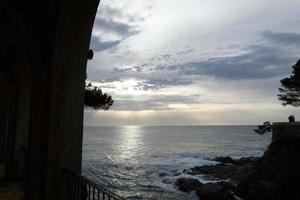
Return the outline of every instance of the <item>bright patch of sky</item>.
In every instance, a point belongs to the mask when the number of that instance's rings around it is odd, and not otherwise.
[[[300,108],[283,107],[277,99],[279,81],[291,73],[291,67],[300,57],[300,0],[262,0],[258,1],[248,0],[209,0],[188,0],[184,1],[164,0],[102,0],[97,13],[91,43],[91,47],[95,53],[94,59],[88,63],[88,79],[113,96],[115,103],[109,111],[85,110],[85,125],[185,125],[218,124],[258,124],[266,120],[275,121],[286,121],[289,114],[294,114],[300,118]]]

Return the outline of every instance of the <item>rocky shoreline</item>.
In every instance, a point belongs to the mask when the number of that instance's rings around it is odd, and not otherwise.
[[[231,157],[217,157],[212,160],[219,162],[219,163],[215,165],[197,166],[183,171],[183,173],[193,175],[204,175],[211,179],[217,180],[210,183],[201,183],[199,180],[190,178],[181,178],[176,181],[175,184],[178,189],[184,192],[190,192],[195,191],[200,200],[233,200],[237,199],[254,200],[280,200],[284,199],[295,200],[300,200],[300,139],[292,140],[282,140],[271,143],[268,149],[262,157],[252,157],[236,159],[232,159]]]

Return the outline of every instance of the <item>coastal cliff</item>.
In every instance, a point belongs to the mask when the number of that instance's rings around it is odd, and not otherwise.
[[[257,200],[281,200],[283,199],[296,200],[300,199],[300,188],[299,184],[300,176],[300,140],[299,136],[300,132],[300,123],[293,123],[291,127],[286,123],[276,123],[273,133],[273,140],[262,157],[258,158],[253,157],[247,158],[243,158],[235,160],[229,157],[218,157],[213,160],[220,162],[216,165],[202,166],[198,166],[184,171],[184,173],[191,174],[200,174],[210,176],[222,181],[218,181],[211,183],[204,184],[195,179],[190,180],[185,178],[178,179],[175,183],[178,189],[186,192],[195,191],[200,200],[229,200],[234,199]]]

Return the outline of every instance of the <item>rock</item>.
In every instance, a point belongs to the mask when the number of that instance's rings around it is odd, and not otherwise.
[[[260,158],[256,157],[244,157],[246,158],[242,158],[234,160],[233,159],[233,164],[239,165],[243,165],[250,164],[248,163],[254,164],[259,161]]]
[[[212,160],[219,162],[223,164],[228,163],[232,163],[235,161],[230,157],[216,157]]]
[[[227,174],[232,172],[236,171],[236,166],[232,165],[217,164],[217,165],[198,166],[191,168],[191,172],[189,173],[196,174],[208,174],[221,178],[227,178]]]
[[[232,200],[236,199],[233,196],[232,192],[235,188],[235,186],[228,182],[220,181],[222,182],[204,184],[197,180],[198,179],[186,178],[179,178],[175,183],[179,190],[185,192],[190,192],[196,190],[196,193],[198,197],[202,200]]]
[[[300,175],[300,139],[294,138],[293,139],[288,138],[284,139],[278,140],[272,142],[267,150],[261,158],[253,157],[234,159],[227,157],[218,157],[213,160],[220,162],[218,165],[197,166],[183,172],[190,174],[202,174],[211,176],[215,178],[230,180],[232,184],[225,182],[202,184],[195,186],[197,195],[203,200],[234,199],[233,197],[232,190],[237,195],[246,200],[280,200],[284,199],[295,200],[300,200],[300,189],[299,185]]]
[[[158,175],[161,177],[162,177],[169,175],[165,172],[160,172]]]
[[[234,165],[230,165],[216,164],[218,165],[204,166],[203,166],[192,168],[190,173],[193,174],[202,174],[209,175],[216,178],[221,179],[240,179],[238,178],[233,178],[238,176],[241,175],[237,173],[238,170],[236,166]]]
[[[195,190],[203,185],[201,182],[196,179],[188,178],[182,178],[178,179],[175,183],[176,187],[177,186],[180,191],[187,192],[191,192],[191,191]]]
[[[248,157],[237,159],[233,159],[230,157],[216,157],[212,160],[222,163],[220,164],[228,164],[243,165],[247,164],[251,162],[252,163],[256,162],[260,159],[257,157]]]
[[[218,183],[209,183],[203,185],[196,190],[196,193],[199,198],[199,199],[204,200],[235,200],[235,199],[232,193],[225,187],[222,184]]]
[[[300,175],[300,139],[286,139],[284,140],[279,140],[275,142],[272,142],[268,149],[263,156],[257,163],[250,174],[241,180],[237,187],[237,193],[241,196],[246,199],[269,200],[291,199],[292,200],[300,199],[300,189],[299,185]]]
[[[284,199],[295,199],[293,198],[285,198],[284,196],[280,196],[276,197],[276,189],[278,189],[278,185],[277,187],[275,182],[264,180],[260,180],[254,184],[249,184],[251,185],[246,184],[245,186],[244,182],[239,184],[238,187],[237,192],[239,196],[241,196],[246,199],[265,200],[272,200],[279,199],[277,200]],[[246,188],[246,196],[245,194],[241,194],[241,190],[245,190]]]
[[[221,181],[217,183],[221,185],[226,189],[232,191],[234,191],[236,188],[237,187],[230,182],[225,181]]]
[[[173,184],[174,182],[174,180],[169,178],[165,178],[167,179],[163,179],[162,182],[166,184]]]
[[[228,164],[227,163],[223,164],[212,165],[202,166],[197,166],[193,168],[192,168],[188,171],[186,171],[186,173],[191,174],[203,174],[212,176],[216,178],[223,179],[229,179],[235,184],[239,183],[242,180],[246,177],[253,172],[254,167],[256,164],[256,160],[258,159],[250,158],[246,158],[244,159],[235,160],[229,161],[232,163]]]

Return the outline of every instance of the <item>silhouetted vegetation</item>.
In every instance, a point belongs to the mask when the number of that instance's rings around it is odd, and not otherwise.
[[[107,94],[102,92],[102,91],[99,87],[95,86],[94,87],[91,83],[87,83],[85,89],[85,105],[86,107],[90,107],[96,109],[100,109],[107,110],[112,106],[114,101],[113,100],[111,96]]]
[[[280,93],[283,93],[278,95],[279,100],[282,101],[282,105],[286,106],[287,105],[291,105],[296,107],[300,106],[300,60],[292,67],[293,69],[292,74],[289,78],[285,78],[281,80],[282,88],[279,88]]]

